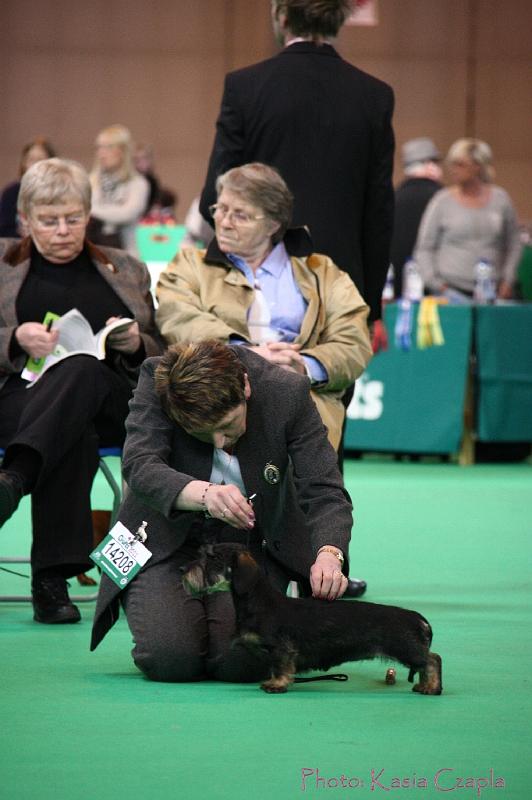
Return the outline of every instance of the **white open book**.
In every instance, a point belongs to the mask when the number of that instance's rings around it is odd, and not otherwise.
[[[78,309],[72,309],[59,318],[49,314],[45,317],[45,323],[52,319],[52,330],[59,330],[59,337],[54,351],[46,357],[38,359],[29,358],[23,371],[21,377],[33,384],[54,364],[70,356],[84,354],[93,356],[101,360],[105,358],[105,345],[108,335],[113,331],[127,328],[135,321],[131,318],[121,317],[94,334],[88,321]]]

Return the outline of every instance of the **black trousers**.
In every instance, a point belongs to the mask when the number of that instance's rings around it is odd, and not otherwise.
[[[93,566],[88,557],[92,547],[92,522],[90,502],[91,487],[98,467],[98,447],[108,445],[122,445],[125,435],[124,425],[131,391],[126,381],[103,362],[89,356],[73,356],[54,366],[30,389],[14,375],[0,391],[0,445],[6,450],[3,467],[7,469],[19,445],[31,447],[40,456],[41,464],[37,482],[32,492],[32,520],[33,538],[31,554],[32,572],[51,567],[56,568],[67,578]]]

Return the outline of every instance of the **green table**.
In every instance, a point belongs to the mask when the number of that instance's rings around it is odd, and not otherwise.
[[[532,303],[498,306],[480,306],[475,309],[475,346],[477,357],[476,394],[476,432],[478,440],[488,442],[532,442]]]
[[[522,298],[526,301],[532,301],[532,245],[528,244],[523,247],[519,265],[517,271],[517,279]]]
[[[186,233],[186,229],[184,225],[155,225],[143,224],[136,227],[136,240],[139,253],[141,260],[145,262],[163,262],[166,264],[173,259],[180,248],[182,240]]]
[[[389,349],[376,355],[361,378],[357,381],[354,398],[349,407],[344,446],[349,450],[444,454],[457,452],[460,448],[463,431],[464,411],[472,333],[472,308],[467,306],[440,306],[439,311],[445,344],[421,350],[417,349],[415,342],[417,315],[414,321],[412,337],[414,346],[406,353],[395,346],[394,335],[397,306],[393,304],[385,308],[385,320],[389,338]]]

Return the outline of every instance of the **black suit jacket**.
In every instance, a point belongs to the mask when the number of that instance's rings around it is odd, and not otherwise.
[[[351,504],[338,469],[336,453],[328,441],[325,429],[309,391],[308,379],[277,367],[244,347],[236,347],[235,351],[244,363],[251,387],[251,395],[247,404],[247,429],[235,448],[246,492],[257,495],[253,501],[257,527],[272,555],[292,572],[307,578],[319,546],[328,543],[338,546],[347,556],[352,523]],[[164,413],[154,388],[154,371],[160,359],[152,357],[143,364],[126,423],[127,436],[123,452],[123,471],[128,487],[119,515],[121,521],[130,531],[136,531],[142,521],[146,519],[148,538],[146,545],[153,555],[146,565],[147,569],[176,552],[184,542],[192,526],[205,520],[201,512],[179,511],[174,508],[175,496],[192,480],[210,480],[214,448],[189,435]],[[93,650],[118,617],[118,587],[103,574],[101,581],[92,637]],[[279,469],[279,482],[269,483],[264,469],[269,462]],[[245,541],[245,531],[235,535]]]
[[[401,183],[395,194],[395,212],[394,229],[391,246],[391,261],[394,267],[394,292],[396,297],[400,297],[402,293],[402,279],[404,263],[413,255],[420,223],[425,209],[433,195],[441,188],[441,184],[429,178],[417,177],[412,177]]]
[[[200,206],[202,214],[209,219],[208,206],[216,200],[215,182],[218,175],[235,166],[256,160],[277,167],[295,196],[293,224],[309,226],[315,251],[329,255],[339,267],[348,272],[371,309],[370,320],[380,316],[382,290],[389,264],[389,247],[392,230],[394,205],[392,181],[394,138],[391,122],[394,102],[393,93],[388,85],[349,64],[329,45],[301,42],[287,47],[275,57],[227,75],[214,144]]]

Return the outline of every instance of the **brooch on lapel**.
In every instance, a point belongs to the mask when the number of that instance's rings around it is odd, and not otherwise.
[[[265,466],[263,471],[263,475],[266,481],[267,482],[272,485],[279,483],[280,479],[280,472],[279,468],[272,463],[268,462]]]

